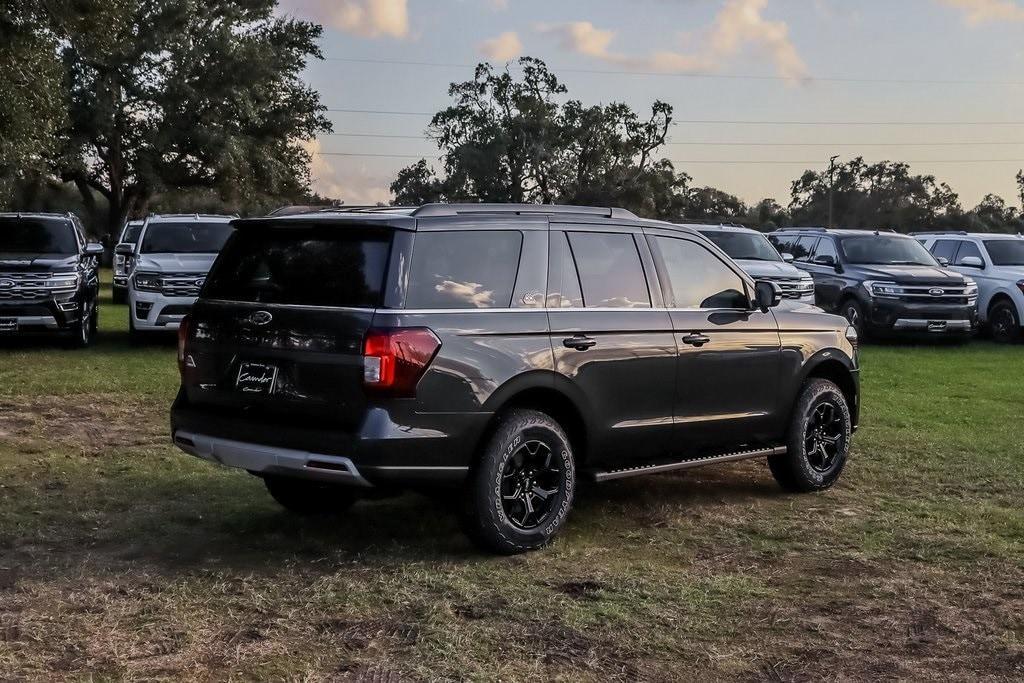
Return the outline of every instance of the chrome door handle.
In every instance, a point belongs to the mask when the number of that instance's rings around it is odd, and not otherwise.
[[[688,345],[691,345],[699,348],[706,344],[710,343],[711,339],[703,334],[693,333],[683,337],[682,342]]]
[[[563,345],[567,348],[574,349],[578,351],[585,351],[593,347],[597,344],[596,340],[581,335],[563,339]]]

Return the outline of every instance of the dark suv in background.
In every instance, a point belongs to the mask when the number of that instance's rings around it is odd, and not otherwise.
[[[21,334],[51,333],[63,336],[74,346],[88,346],[94,339],[98,320],[98,266],[104,249],[99,243],[87,242],[82,224],[74,214],[26,213],[0,213],[0,337]]]
[[[776,231],[768,237],[780,252],[792,255],[795,265],[814,277],[816,304],[826,310],[841,314],[854,326],[861,337],[891,335],[936,335],[963,338],[971,336],[977,322],[978,287],[973,280],[942,265],[913,237],[892,232],[814,228],[795,228]]]
[[[256,474],[285,508],[304,513],[338,510],[377,489],[446,487],[463,501],[462,518],[468,534],[483,547],[506,554],[537,548],[549,541],[564,523],[580,476],[602,481],[752,458],[766,458],[775,478],[788,491],[816,491],[832,486],[843,469],[860,410],[856,336],[845,320],[795,302],[781,308],[778,284],[754,281],[699,232],[612,209],[481,204],[347,210],[234,221],[235,230],[213,267],[192,312],[179,329],[181,386],[170,416],[174,443],[189,454]]]

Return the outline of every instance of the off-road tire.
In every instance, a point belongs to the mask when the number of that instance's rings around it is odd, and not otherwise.
[[[292,513],[304,516],[337,514],[345,511],[359,499],[359,494],[354,488],[292,477],[268,475],[263,478],[267,489],[276,502]]]
[[[560,425],[548,415],[534,410],[514,409],[504,414],[479,454],[466,487],[461,514],[463,529],[473,542],[486,551],[508,555],[539,549],[550,543],[565,523],[573,502],[576,483],[575,461],[571,443]],[[546,512],[530,520],[526,500]],[[516,485],[515,492],[523,492],[520,497],[508,501],[510,485]],[[518,512],[527,524],[520,524],[514,521]],[[529,484],[529,494],[526,486],[514,483],[519,479]],[[547,493],[543,498],[533,492]],[[535,460],[539,465],[535,468],[530,464]]]
[[[792,492],[810,492],[828,489],[838,480],[847,462],[852,434],[852,423],[850,410],[846,399],[839,387],[830,381],[816,378],[805,383],[792,414],[786,440],[787,453],[768,457],[769,468],[775,479],[784,490]],[[810,453],[809,443],[816,438],[814,418],[820,405],[832,406],[825,411],[835,416],[834,429],[840,440],[833,458],[826,462],[817,462],[821,456],[817,450]]]

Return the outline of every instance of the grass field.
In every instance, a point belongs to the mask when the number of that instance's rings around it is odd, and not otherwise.
[[[482,557],[464,540],[451,513],[418,496],[361,504],[343,519],[297,520],[278,509],[253,476],[218,469],[177,452],[168,442],[167,409],[178,384],[172,344],[134,348],[127,343],[125,307],[103,306],[100,342],[87,352],[11,345],[0,349],[0,679],[257,679],[398,681],[407,679],[748,680],[852,679],[1013,680],[1024,676],[1024,347],[869,347],[863,351],[863,420],[845,476],[833,491],[808,497],[782,494],[761,462],[605,484],[582,492],[565,534],[548,550],[515,558]]]

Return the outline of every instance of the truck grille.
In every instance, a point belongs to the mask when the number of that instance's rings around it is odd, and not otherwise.
[[[966,287],[960,286],[930,285],[900,285],[903,293],[897,298],[908,303],[919,303],[944,305],[969,305],[977,302],[977,295],[973,293],[970,297],[966,293]]]
[[[49,298],[52,294],[74,292],[76,288],[75,286],[56,288],[46,287],[45,283],[54,275],[48,272],[16,272],[12,273],[0,273],[0,301],[29,301]]]
[[[799,299],[806,295],[814,294],[814,286],[813,282],[795,279],[779,278],[768,278],[780,287],[781,293],[783,299]]]
[[[205,274],[199,273],[165,273],[160,276],[161,286],[161,292],[164,296],[171,297],[198,297],[203,283],[205,282]]]

